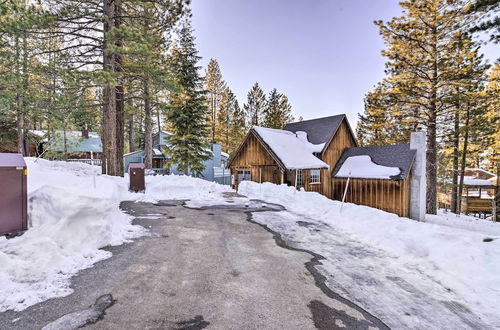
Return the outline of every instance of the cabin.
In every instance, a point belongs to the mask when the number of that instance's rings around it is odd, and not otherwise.
[[[208,160],[204,161],[204,166],[205,168],[200,178],[210,181],[214,181],[223,184],[229,184],[229,171],[225,170],[229,155],[221,150],[221,145],[213,143],[207,149],[212,156]],[[156,132],[152,137],[153,144],[152,157],[152,170],[156,175],[183,174],[182,172],[178,171],[176,165],[167,166],[167,157],[166,152],[168,148],[168,138],[173,134],[165,131]],[[124,155],[124,166],[126,173],[131,163],[143,163],[145,156],[145,150],[136,150],[136,151],[128,153]]]
[[[498,188],[495,184],[496,182],[496,176],[491,172],[481,169],[476,168],[472,169],[467,168],[464,172],[463,183],[463,191],[459,204],[461,213],[472,214],[481,218],[482,217],[486,219],[488,215],[493,215],[495,194]],[[451,209],[451,192],[449,188],[447,191],[438,193],[438,203],[439,207],[447,210]],[[452,186],[448,183],[452,180],[448,178],[445,187],[452,188]],[[461,182],[461,176],[458,177],[458,182]]]
[[[286,184],[307,191],[317,192],[329,198],[377,208],[406,217],[410,216],[412,203],[422,207],[422,189],[426,189],[422,181],[422,175],[425,183],[425,172],[420,165],[420,172],[415,177],[419,193],[411,193],[412,180],[418,148],[409,144],[402,145],[359,147],[354,134],[345,114],[331,116],[287,124],[283,130],[254,126],[248,133],[229,161],[233,187],[237,189],[240,182],[249,180],[260,183],[267,182],[278,184]],[[425,215],[425,210],[419,213],[419,220]],[[423,155],[425,163],[425,146]],[[420,137],[425,134],[418,132]],[[422,151],[418,154],[422,158]]]
[[[69,161],[81,162],[96,165],[101,165],[101,157],[103,150],[102,140],[99,133],[90,131],[85,128],[80,131],[70,131],[56,130],[50,132],[46,130],[31,130],[27,133],[31,136],[27,155],[34,156],[42,156],[50,158],[60,158],[66,152]]]

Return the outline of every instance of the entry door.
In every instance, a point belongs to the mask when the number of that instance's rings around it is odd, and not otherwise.
[[[0,234],[5,233],[10,233],[22,230],[23,228],[23,170],[17,170],[14,168],[4,168],[0,170],[0,174],[2,189],[2,195],[0,198]]]

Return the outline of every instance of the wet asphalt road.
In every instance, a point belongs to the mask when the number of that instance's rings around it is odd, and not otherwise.
[[[288,248],[287,244],[279,236],[252,222],[250,211],[264,211],[272,209],[253,209],[225,207],[213,207],[202,209],[190,209],[183,206],[181,201],[166,201],[159,204],[123,202],[122,209],[136,217],[134,222],[149,228],[152,235],[121,246],[108,248],[113,254],[111,258],[98,263],[92,268],[84,270],[72,279],[73,294],[66,297],[53,299],[33,306],[21,312],[0,312],[0,329],[54,329],[85,325],[80,322],[91,310],[93,323],[85,326],[90,329],[323,329],[386,329],[383,323],[360,308],[330,291],[323,283],[323,278],[314,270],[314,265],[321,261],[321,256]],[[95,308],[97,298],[112,294],[113,301],[105,304],[104,308]],[[96,309],[101,314],[95,318]]]

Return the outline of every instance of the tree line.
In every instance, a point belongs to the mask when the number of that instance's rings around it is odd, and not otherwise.
[[[474,39],[472,33],[476,31],[491,31],[491,41],[498,42],[500,19],[489,16],[485,21],[479,18],[486,12],[493,14],[499,11],[499,0],[481,0],[474,2],[458,0],[413,0],[400,2],[404,16],[394,18],[388,22],[375,21],[387,46],[381,53],[386,59],[386,76],[365,98],[365,111],[359,117],[357,132],[359,141],[365,145],[396,143],[407,143],[411,131],[421,128],[427,132],[427,212],[436,214],[438,188],[450,187],[452,201],[451,210],[459,213],[466,167],[486,167],[500,174],[500,149],[498,144],[500,139],[500,91],[499,86],[500,64],[488,65],[479,51],[480,42]]]
[[[46,129],[50,140],[56,131],[86,128],[100,132],[103,142],[102,165],[104,174],[123,176],[123,152],[145,148],[145,167],[152,168],[152,133],[166,128],[173,133],[167,151],[167,162],[177,164],[179,169],[189,174],[199,175],[203,169],[203,161],[210,156],[206,148],[210,142],[220,142],[226,152],[234,151],[251,123],[279,128],[291,119],[291,108],[286,97],[273,89],[267,100],[257,83],[252,90],[256,95],[241,108],[232,92],[223,80],[217,62],[213,59],[208,66],[205,77],[200,74],[199,57],[192,26],[189,0],[42,0],[35,2],[27,0],[9,0],[0,2],[0,72],[3,78],[0,82],[0,142],[3,146],[15,140],[17,152],[26,153],[26,140],[31,138],[29,130]],[[255,119],[249,119],[250,112]]]
[[[234,94],[224,80],[218,63],[215,59],[211,59],[208,65],[205,78],[205,85],[207,93],[207,105],[209,110],[210,132],[210,136],[211,140],[221,143],[223,150],[229,153],[234,151],[242,140],[247,130],[253,126],[262,126],[272,128],[281,129],[288,123],[294,120],[291,106],[286,95],[278,92],[276,88],[272,89],[267,97],[265,93],[256,82],[248,93],[246,102],[241,109]]]

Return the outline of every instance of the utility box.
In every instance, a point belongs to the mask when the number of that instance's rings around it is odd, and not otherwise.
[[[129,166],[129,190],[134,192],[145,191],[145,165],[142,163],[130,163]]]
[[[0,153],[0,235],[9,234],[13,234],[27,230],[27,167],[22,154],[4,153]]]

